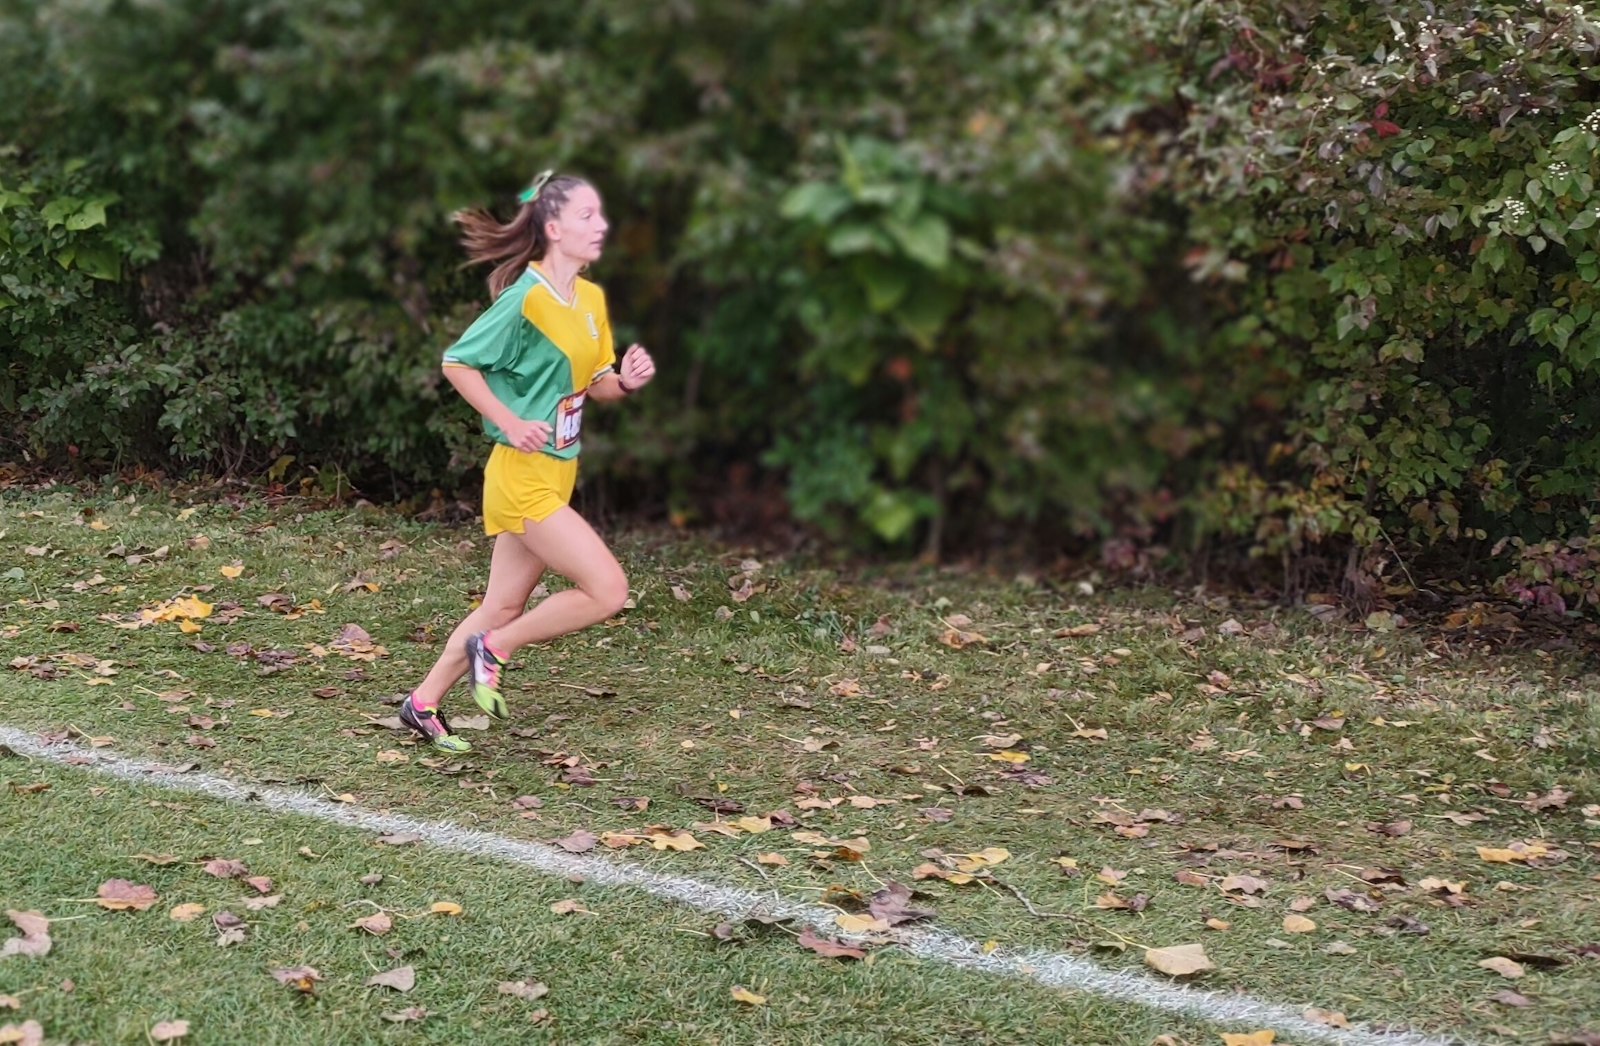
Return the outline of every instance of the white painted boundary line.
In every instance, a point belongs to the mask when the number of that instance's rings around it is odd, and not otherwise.
[[[657,873],[646,868],[449,824],[372,811],[289,790],[244,784],[200,773],[179,774],[163,764],[138,761],[64,744],[48,745],[26,731],[0,725],[0,742],[19,755],[86,769],[124,781],[200,795],[281,814],[293,814],[374,833],[415,833],[433,847],[479,857],[495,858],[551,876],[576,877],[607,886],[631,888],[697,910],[737,918],[756,913],[790,918],[847,940],[834,924],[835,911],[817,906],[788,903],[746,889]],[[1463,1040],[1378,1032],[1358,1027],[1340,1031],[1305,1019],[1298,1009],[1239,994],[1201,990],[1163,982],[1137,973],[1109,971],[1093,963],[1061,953],[999,949],[986,955],[977,943],[935,928],[894,932],[894,943],[920,958],[980,972],[1004,976],[1230,1026],[1273,1029],[1290,1041],[1335,1043],[1344,1046],[1454,1046]]]

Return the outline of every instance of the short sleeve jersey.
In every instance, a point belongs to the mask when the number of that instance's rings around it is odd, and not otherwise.
[[[469,367],[482,372],[492,393],[518,417],[528,421],[542,420],[553,425],[553,436],[543,453],[569,460],[579,454],[582,411],[588,387],[616,365],[614,346],[603,291],[595,284],[579,277],[571,301],[562,298],[540,271],[531,264],[460,337],[444,354],[443,365]],[[485,419],[484,431],[497,442],[509,445],[509,439],[499,427]]]

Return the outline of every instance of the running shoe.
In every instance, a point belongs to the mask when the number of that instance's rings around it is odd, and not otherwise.
[[[398,717],[403,724],[417,733],[438,750],[453,754],[465,754],[472,750],[472,745],[452,732],[440,709],[421,709],[414,704],[414,694],[408,696],[401,705]]]
[[[493,651],[486,642],[487,631],[469,637],[465,644],[465,651],[468,662],[474,700],[481,709],[495,719],[504,720],[508,718],[508,709],[501,692],[501,681],[502,671],[508,663]]]

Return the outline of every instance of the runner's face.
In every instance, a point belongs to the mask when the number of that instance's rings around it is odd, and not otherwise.
[[[591,263],[601,257],[609,225],[604,216],[599,194],[589,185],[580,185],[571,193],[559,214],[547,227],[551,246],[573,260],[583,264]]]

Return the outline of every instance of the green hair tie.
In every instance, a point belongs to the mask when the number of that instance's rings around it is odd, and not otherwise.
[[[554,170],[546,170],[537,176],[531,185],[520,194],[518,198],[520,203],[525,204],[532,203],[538,198],[539,194],[554,174]]]

